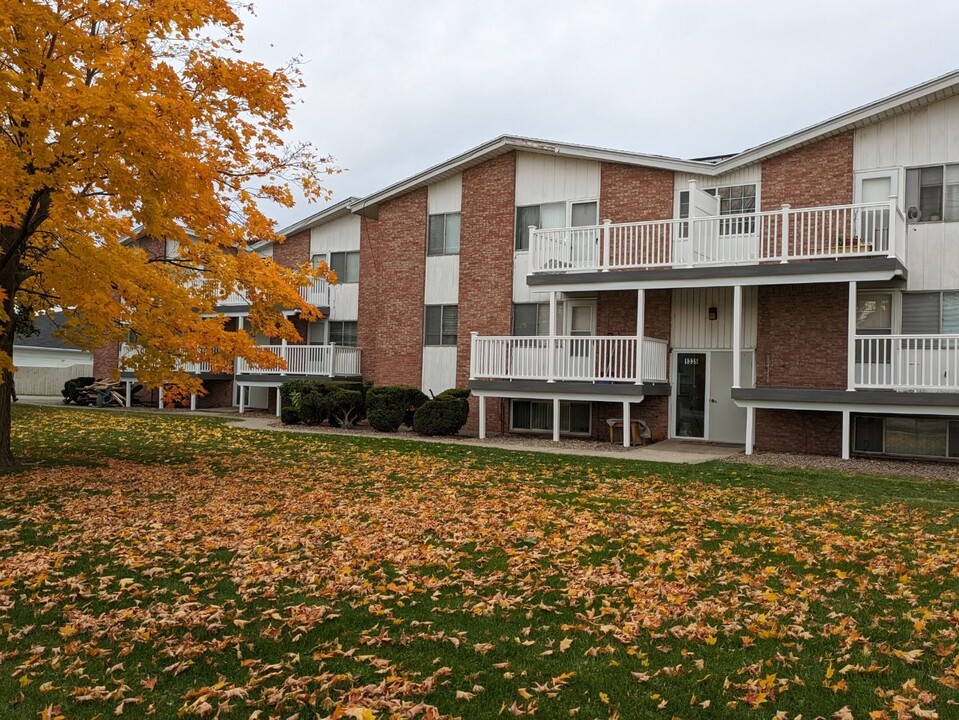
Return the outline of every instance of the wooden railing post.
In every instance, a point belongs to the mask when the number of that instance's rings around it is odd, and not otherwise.
[[[330,343],[330,360],[329,377],[334,377],[335,375],[336,357],[338,349],[335,343]]]
[[[528,261],[529,265],[528,269],[529,273],[534,272],[539,269],[549,269],[542,266],[543,264],[543,259],[533,260],[537,256],[541,256],[543,241],[537,239],[538,247],[534,250],[534,241],[536,229],[536,225],[528,225]],[[537,263],[540,267],[536,267]]]
[[[475,380],[477,373],[477,356],[478,336],[478,332],[472,331],[470,334],[470,362],[469,379],[470,381]]]
[[[603,248],[602,265],[601,270],[605,272],[609,270],[610,265],[611,247],[611,219],[603,219]]]
[[[781,258],[780,263],[787,263],[789,255],[790,215],[790,204],[782,204],[782,235],[780,252]]]

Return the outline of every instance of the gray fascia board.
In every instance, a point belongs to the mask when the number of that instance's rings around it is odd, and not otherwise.
[[[784,403],[877,406],[893,406],[913,408],[920,407],[942,407],[953,408],[959,411],[959,393],[923,392],[899,392],[891,390],[857,390],[853,391],[795,388],[735,388],[731,391],[733,400],[750,404],[758,402],[769,403]]]
[[[532,288],[570,292],[598,290],[727,286],[738,285],[797,284],[827,282],[904,280],[907,276],[906,269],[897,258],[868,258],[817,261],[704,267],[572,273],[537,273],[527,275],[527,285]]]
[[[510,392],[542,394],[543,397],[588,395],[606,398],[610,401],[620,397],[666,396],[670,394],[670,385],[666,383],[646,383],[639,385],[628,383],[598,383],[561,381],[550,383],[540,380],[470,380],[468,384],[470,389],[477,393],[490,392]]]

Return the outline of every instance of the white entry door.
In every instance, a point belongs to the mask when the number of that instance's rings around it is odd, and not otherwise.
[[[595,357],[595,346],[588,338],[595,336],[596,318],[596,300],[580,301],[572,300],[565,304],[565,335],[574,338],[559,344],[557,368],[562,368],[560,377],[573,380],[590,378],[594,375]]]
[[[709,440],[717,442],[745,443],[746,409],[737,406],[731,398],[733,354],[731,351],[715,351],[710,353],[709,372],[709,401],[708,405],[709,423]]]
[[[746,411],[735,404],[731,396],[733,355],[732,351],[712,350],[693,350],[674,352],[674,361],[671,436],[677,438],[700,439],[715,442],[745,443]],[[741,385],[748,388],[753,385],[753,352],[745,351],[742,356]]]
[[[888,203],[890,196],[898,195],[898,171],[877,171],[858,174],[856,178],[855,197],[857,203]],[[860,237],[868,243],[871,249],[882,252],[888,251],[888,245],[890,234],[890,219],[889,211],[884,209],[880,212],[865,210],[861,219]]]

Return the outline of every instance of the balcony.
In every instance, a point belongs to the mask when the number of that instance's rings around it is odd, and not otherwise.
[[[780,210],[738,215],[728,215],[617,224],[607,222],[601,225],[558,229],[530,229],[529,273],[575,273],[698,267],[852,258],[883,257],[900,258],[905,238],[905,219],[892,198],[888,202],[794,209],[785,204]]]
[[[332,303],[332,286],[324,280],[317,280],[312,285],[300,286],[299,291],[300,296],[310,304],[320,307],[330,307]],[[217,306],[246,306],[250,304],[248,298],[244,292],[234,290],[218,300]]]
[[[959,335],[930,335],[926,336],[906,335],[858,335],[854,337],[855,349],[855,366],[854,385],[856,389],[880,389],[919,392],[959,392]]]
[[[212,371],[211,365],[207,363],[187,362],[183,361],[178,364],[178,370],[192,374],[210,374]],[[137,346],[124,343],[120,345],[119,358],[119,362],[120,370],[124,372],[130,371],[125,361],[137,353]]]
[[[356,377],[361,376],[361,348],[336,345],[267,345],[260,348],[271,352],[285,362],[285,368],[261,368],[251,364],[246,359],[238,358],[236,362],[236,375],[254,374],[259,375],[299,375],[333,377],[339,376]]]
[[[481,336],[474,334],[471,339],[470,380],[520,380],[565,381],[603,383],[634,383],[662,383],[667,382],[667,341],[650,338],[642,338],[641,352],[637,354],[638,338],[609,336],[600,337],[568,336],[547,337]]]

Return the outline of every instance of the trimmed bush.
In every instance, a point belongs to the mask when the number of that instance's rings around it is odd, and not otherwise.
[[[450,388],[435,396],[435,399],[456,399],[454,398],[468,399],[471,394],[471,390],[467,388]]]
[[[295,408],[288,406],[281,409],[280,419],[283,424],[297,424],[300,422],[300,418],[299,414]]]
[[[285,401],[298,415],[300,422],[307,425],[318,425],[326,418],[325,391],[321,384],[311,380],[299,379],[288,381],[281,386],[281,396]]]
[[[402,424],[412,427],[414,412],[429,399],[417,388],[406,386],[385,386],[372,388],[367,392],[366,403],[366,411],[367,419],[371,427],[382,432],[396,432]]]
[[[337,427],[353,427],[362,416],[363,402],[363,394],[359,391],[336,388],[324,396],[325,411],[330,424]]]
[[[469,411],[469,403],[464,397],[445,397],[439,396],[426,402],[415,412],[413,428],[417,433],[430,436],[441,435],[456,435],[467,422]]]

